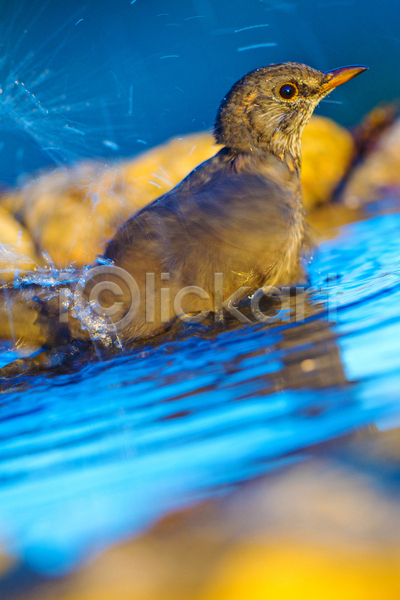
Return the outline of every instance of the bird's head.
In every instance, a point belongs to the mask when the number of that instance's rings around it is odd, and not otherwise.
[[[296,63],[281,63],[259,68],[242,77],[231,89],[222,102],[218,112],[214,129],[214,134],[217,142],[237,152],[256,153],[265,149],[283,160],[286,153],[290,153],[299,167],[301,159],[301,148],[300,141],[302,132],[318,103],[336,87],[346,82],[367,69],[363,66],[348,66],[325,72],[321,72],[305,65]]]

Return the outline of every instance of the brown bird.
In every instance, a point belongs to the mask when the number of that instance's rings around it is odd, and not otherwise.
[[[119,332],[123,340],[131,340],[152,335],[174,319],[173,300],[186,286],[199,288],[206,293],[195,292],[186,294],[181,312],[187,314],[202,310],[217,312],[221,310],[221,300],[230,297],[235,301],[263,286],[294,285],[304,277],[302,257],[308,246],[299,174],[301,163],[301,134],[315,107],[331,90],[366,70],[365,66],[348,66],[324,73],[298,63],[272,64],[255,70],[236,82],[222,102],[217,115],[214,131],[216,142],[225,146],[219,153],[195,169],[176,187],[143,209],[124,224],[106,249],[105,256],[133,276],[141,292],[146,289],[146,274],[153,274],[156,290],[150,323],[146,315],[146,304],[142,301],[133,322]],[[170,307],[161,307],[160,287],[169,288]],[[168,283],[161,280],[161,273],[168,274]],[[216,285],[216,274],[220,274]]]
[[[94,334],[101,338],[103,314],[116,324],[119,338],[124,345],[159,334],[179,318],[200,320],[208,313],[214,313],[220,321],[223,317],[223,308],[231,309],[233,304],[263,286],[293,285],[305,278],[301,260],[308,246],[299,174],[301,165],[301,134],[318,102],[334,89],[367,69],[363,66],[347,66],[324,73],[301,64],[285,63],[261,67],[247,74],[234,85],[221,103],[214,128],[216,142],[224,147],[216,155],[193,170],[179,185],[144,208],[124,224],[107,247],[105,255],[115,266],[104,266],[104,272],[91,276],[82,296],[75,302],[67,329],[69,340],[78,340]],[[97,309],[97,321],[88,312],[88,300],[95,284],[100,284],[97,298],[106,310]],[[56,310],[42,299],[42,321],[56,316]],[[9,318],[4,310],[1,319]]]

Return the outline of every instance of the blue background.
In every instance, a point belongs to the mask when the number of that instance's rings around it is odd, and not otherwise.
[[[399,58],[399,4],[394,1],[326,1],[304,0],[297,2],[254,0],[136,0],[63,1],[44,3],[36,0],[18,1],[1,4],[1,43],[0,83],[2,90],[0,109],[0,183],[13,183],[20,174],[51,164],[69,163],[82,157],[103,156],[112,159],[135,154],[172,136],[211,127],[219,102],[234,81],[251,69],[270,62],[297,61],[325,70],[348,64],[367,64],[371,71],[337,91],[330,98],[339,104],[323,103],[318,111],[346,125],[353,125],[378,102],[400,97]],[[251,46],[271,43],[277,46],[240,50]],[[268,26],[238,31],[256,25]]]

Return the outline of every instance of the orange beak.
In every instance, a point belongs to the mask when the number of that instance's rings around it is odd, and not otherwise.
[[[338,86],[346,82],[368,69],[368,67],[359,65],[355,65],[351,66],[347,66],[335,69],[331,71],[325,72],[325,80],[322,85],[322,89],[326,94]]]

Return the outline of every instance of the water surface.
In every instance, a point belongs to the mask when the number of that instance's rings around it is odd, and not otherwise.
[[[111,542],[140,531],[171,510],[200,499],[227,492],[248,479],[306,458],[308,446],[333,439],[370,423],[397,424],[400,411],[399,371],[400,367],[400,214],[377,217],[344,227],[337,238],[321,245],[310,268],[314,302],[321,296],[320,288],[329,288],[333,308],[328,322],[326,311],[296,325],[266,327],[262,325],[246,326],[206,339],[195,337],[88,365],[71,374],[37,376],[26,381],[21,387],[2,390],[0,417],[0,535],[9,550],[26,560],[32,568],[51,574],[65,571]],[[3,364],[13,359],[15,355],[5,348],[1,357]]]

